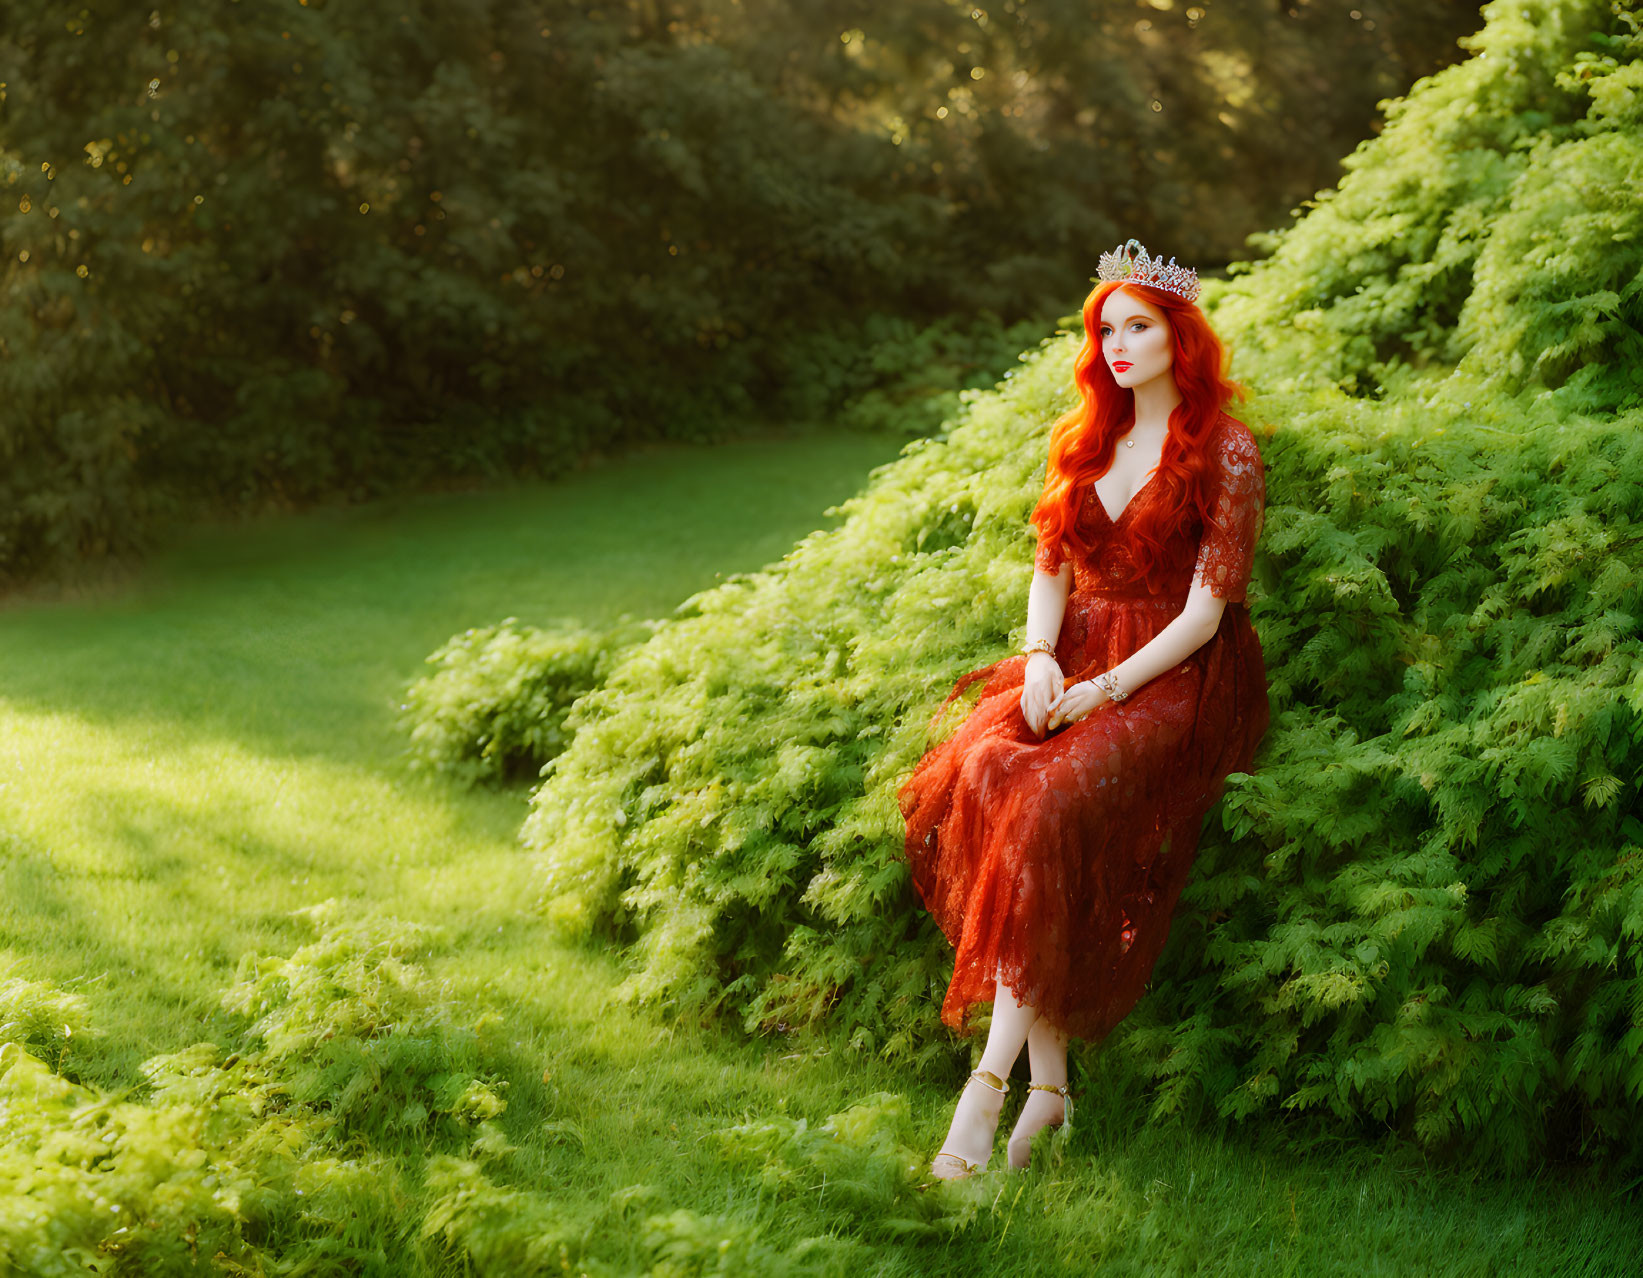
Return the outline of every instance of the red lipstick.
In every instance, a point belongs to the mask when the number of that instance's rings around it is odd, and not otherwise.
[[[1124,371],[1133,366],[1130,361],[1115,361],[1112,367],[1115,372]]]

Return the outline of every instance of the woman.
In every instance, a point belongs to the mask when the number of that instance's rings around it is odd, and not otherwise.
[[[1039,536],[1022,653],[964,677],[947,700],[985,679],[979,700],[955,734],[927,752],[899,794],[915,888],[957,952],[942,1020],[963,1033],[976,1003],[993,1002],[990,1034],[930,1171],[942,1179],[967,1175],[988,1163],[1011,1068],[1026,1043],[1032,1088],[1007,1145],[1010,1166],[1025,1167],[1033,1134],[1071,1119],[1065,1055],[1069,1035],[1099,1041],[1134,1006],[1151,974],[1196,847],[1202,821],[1232,771],[1248,771],[1270,719],[1264,661],[1243,600],[1264,511],[1264,469],[1250,430],[1221,409],[1241,389],[1224,378],[1224,350],[1194,303],[1200,287],[1194,271],[1154,259],[1132,240],[1100,261],[1099,282],[1082,309],[1087,337],[1074,371],[1082,403],[1053,426],[1043,495],[1032,515]]]

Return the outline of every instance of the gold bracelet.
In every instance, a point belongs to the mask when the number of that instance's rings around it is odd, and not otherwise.
[[[1041,652],[1054,656],[1054,645],[1051,640],[1041,638],[1027,643],[1021,650],[1021,654],[1029,656],[1037,652]]]
[[[1126,700],[1129,694],[1119,687],[1115,673],[1110,670],[1093,678],[1091,682],[1106,692],[1110,700],[1116,703]]]

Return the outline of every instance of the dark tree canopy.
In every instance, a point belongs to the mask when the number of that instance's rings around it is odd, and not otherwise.
[[[157,521],[206,507],[230,510],[376,492],[445,477],[551,473],[592,448],[651,438],[706,439],[757,416],[816,422],[891,377],[955,390],[1008,365],[1000,325],[1048,321],[1074,302],[1098,252],[1130,234],[1205,267],[1224,261],[1335,173],[1335,159],[1370,127],[1376,101],[1455,56],[1454,37],[1476,21],[1468,5],[1366,0],[1349,12],[1321,3],[1034,0],[993,11],[936,0],[881,5],[783,0],[509,4],[418,0],[77,7],[21,0],[0,30],[0,439],[7,461],[0,512],[0,579],[140,546]],[[918,341],[918,327],[954,315],[977,327],[947,352]]]

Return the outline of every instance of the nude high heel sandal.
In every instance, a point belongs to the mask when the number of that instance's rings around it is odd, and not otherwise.
[[[976,1171],[984,1168],[988,1159],[984,1158],[979,1162],[971,1162],[944,1150],[935,1155],[931,1162],[931,1171],[935,1172],[943,1159],[950,1161],[944,1166],[956,1168],[950,1174],[937,1177],[943,1179],[960,1179],[971,1175]],[[1002,1095],[1009,1092],[1009,1083],[990,1071],[978,1069],[972,1071],[970,1077]]]
[[[1073,1105],[1068,1085],[1028,1084],[1028,1091],[1042,1091],[1058,1094],[1063,1100],[1064,1111],[1062,1120],[1054,1123],[1045,1123],[1044,1127],[1061,1128],[1070,1135],[1072,1129]],[[1030,1139],[1028,1143],[1029,1153],[1019,1164],[1011,1155],[1009,1166],[1015,1170],[1022,1170],[1029,1166]]]

